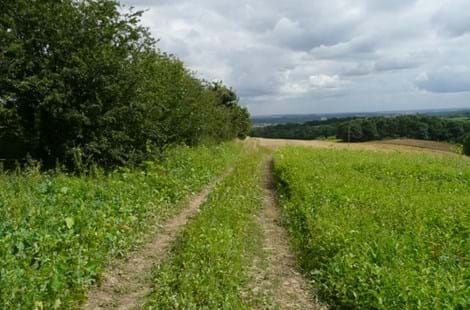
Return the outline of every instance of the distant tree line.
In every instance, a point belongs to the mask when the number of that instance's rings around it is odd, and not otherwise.
[[[403,115],[405,116],[341,119],[332,119],[328,121],[309,122],[304,124],[294,124],[278,125],[252,129],[251,135],[257,137],[296,139],[316,139],[329,137],[333,136],[346,142],[361,142],[391,138],[407,138],[462,143],[465,137],[470,131],[470,121],[450,119],[435,116],[417,115]]]
[[[262,127],[256,127],[251,129],[250,136],[257,137],[287,139],[301,139],[305,140],[322,139],[332,137],[336,137],[338,125],[354,118],[332,118],[332,119],[321,121],[311,121],[301,124],[292,123],[286,124],[280,124]]]
[[[29,156],[50,167],[58,161],[69,166],[92,162],[107,167],[138,163],[169,144],[195,145],[207,141],[219,142],[237,137],[243,138],[249,132],[250,124],[248,111],[240,106],[235,92],[221,83],[210,83],[195,77],[180,60],[157,49],[156,42],[140,24],[141,12],[129,11],[125,14],[116,0],[80,0],[42,1],[17,0],[0,2],[0,158],[20,159]]]
[[[337,129],[337,138],[344,141],[359,142],[384,139],[389,138],[408,138],[459,143],[463,142],[465,135],[470,132],[470,122],[423,115],[408,115],[404,116],[399,116],[391,118],[384,117],[361,119],[354,120],[340,124]]]

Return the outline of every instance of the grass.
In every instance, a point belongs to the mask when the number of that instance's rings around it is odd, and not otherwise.
[[[321,298],[334,308],[385,309],[467,309],[470,305],[470,162],[462,157],[419,154],[377,153],[362,151],[330,150],[318,150],[290,147],[278,151],[275,156],[275,176],[284,215],[303,269],[315,284]]]
[[[89,286],[97,280],[110,258],[123,255],[159,222],[174,214],[181,208],[183,200],[190,194],[199,190],[216,176],[221,174],[237,161],[242,148],[240,144],[231,143],[212,147],[200,147],[193,149],[181,147],[167,151],[165,160],[159,163],[148,162],[143,169],[132,170],[124,169],[107,174],[99,173],[94,176],[74,176],[61,173],[44,174],[33,168],[18,174],[0,173],[0,271],[0,303],[4,309],[67,309],[83,299]]]
[[[187,225],[184,231],[178,238],[169,258],[155,270],[155,288],[145,308],[152,309],[241,309],[250,308],[252,299],[246,289],[247,284],[250,279],[249,270],[255,255],[262,247],[262,235],[261,228],[257,224],[254,216],[262,205],[261,172],[261,165],[266,154],[259,150],[250,150],[243,158],[232,174],[216,187],[202,207],[201,211],[196,218]]]

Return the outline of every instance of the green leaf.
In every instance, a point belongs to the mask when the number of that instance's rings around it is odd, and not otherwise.
[[[73,218],[69,217],[68,216],[65,220],[66,225],[68,229],[72,229],[74,225],[74,223],[75,223]]]

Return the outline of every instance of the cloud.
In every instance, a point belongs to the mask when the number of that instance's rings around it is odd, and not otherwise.
[[[388,12],[392,10],[401,10],[409,8],[412,6],[416,5],[417,0],[400,0],[388,1],[366,0],[368,1],[364,1],[365,6],[370,10],[373,11],[383,11]]]
[[[341,70],[341,71],[344,76],[354,77],[359,76],[364,76],[370,74],[374,72],[374,63],[370,61],[363,61],[356,63],[356,62],[344,64]]]
[[[437,25],[440,31],[447,35],[455,37],[461,36],[465,34],[470,33],[470,12],[467,0],[454,0],[442,6],[439,11],[435,14],[433,18],[433,22]]]
[[[470,68],[445,68],[434,72],[427,73],[429,72],[422,73],[417,79],[415,84],[417,88],[433,93],[449,93],[470,92]]]
[[[357,37],[347,42],[343,42],[330,46],[322,45],[316,48],[312,49],[311,54],[315,57],[319,59],[333,59],[350,58],[354,58],[354,59],[371,57],[376,49],[376,41],[372,38],[361,37]]]
[[[443,107],[442,103],[454,107],[468,106],[468,99],[463,95],[467,86],[467,73],[458,68],[470,62],[470,0],[341,0],[318,1],[304,0],[241,0],[237,1],[213,0],[121,0],[127,5],[132,5],[139,9],[148,9],[144,15],[143,22],[159,40],[158,47],[179,57],[200,76],[210,80],[222,80],[237,90],[242,102],[256,115],[282,112],[301,113],[370,110],[391,110],[407,107],[411,109]],[[447,96],[444,102],[441,96]]]
[[[292,99],[308,95],[323,99],[332,97],[343,96],[347,91],[346,87],[349,83],[349,81],[341,79],[338,75],[333,75],[321,74],[308,76],[307,78],[301,80],[297,79],[291,79],[289,74],[285,74],[286,82],[282,85],[279,97],[283,97],[285,99],[291,98]]]
[[[403,70],[407,69],[414,68],[420,65],[420,60],[409,57],[395,56],[397,57],[391,57],[379,59],[375,64],[375,68],[374,66],[375,71],[380,72],[398,70]]]
[[[342,82],[341,81],[338,75],[328,76],[330,75],[321,74],[319,75],[314,75],[310,76],[309,81],[312,86],[317,89],[325,88],[332,89],[338,88]]]

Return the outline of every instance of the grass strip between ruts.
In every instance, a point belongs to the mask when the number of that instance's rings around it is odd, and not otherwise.
[[[262,166],[266,153],[261,150],[252,150],[251,154],[246,154],[232,174],[219,184],[209,196],[197,217],[190,222],[177,240],[169,258],[155,270],[155,289],[149,298],[146,309],[238,309],[249,308],[250,298],[246,297],[246,286],[249,279],[249,269],[256,254],[262,247],[262,232],[255,219],[255,215],[262,205]]]

